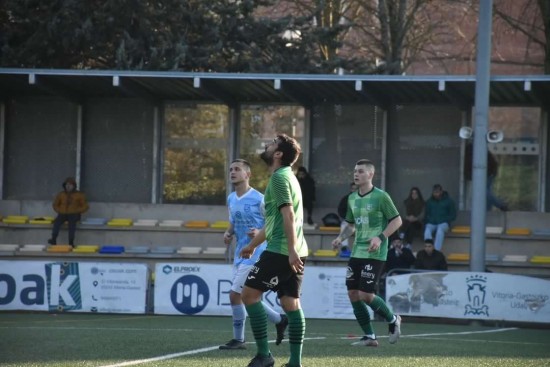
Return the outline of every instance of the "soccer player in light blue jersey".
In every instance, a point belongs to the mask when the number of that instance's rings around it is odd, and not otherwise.
[[[236,248],[233,265],[232,287],[230,293],[230,301],[232,309],[233,325],[233,339],[218,348],[225,350],[246,349],[244,337],[246,314],[246,310],[241,299],[241,294],[247,275],[267,245],[265,241],[259,246],[253,256],[249,258],[244,258],[239,256],[242,250],[264,225],[264,195],[250,186],[249,181],[251,174],[250,164],[242,159],[237,159],[231,163],[229,171],[230,180],[236,190],[228,196],[227,203],[229,214],[229,227],[224,234],[224,242],[228,247],[236,237]],[[281,344],[288,321],[286,315],[280,314],[263,302],[269,320],[276,324],[277,335],[276,344]]]

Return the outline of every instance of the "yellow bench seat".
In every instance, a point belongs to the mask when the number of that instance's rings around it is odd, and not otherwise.
[[[54,217],[52,216],[43,216],[39,217],[35,217],[28,222],[31,224],[52,224],[54,220]]]
[[[209,222],[207,221],[195,220],[193,221],[185,222],[184,227],[189,228],[208,228],[209,224]]]
[[[132,219],[128,218],[114,218],[107,222],[108,227],[109,226],[132,226]]]
[[[447,260],[450,261],[469,261],[470,259],[470,255],[467,253],[452,253],[448,255]]]
[[[99,246],[97,245],[79,245],[75,248],[74,248],[73,252],[78,253],[94,253],[98,252],[99,248]]]
[[[227,229],[229,226],[229,221],[215,221],[217,222],[213,222],[210,226],[211,228],[222,229]]]
[[[61,244],[59,245],[54,245],[48,246],[46,250],[47,252],[58,253],[67,253],[72,251],[73,250],[72,246],[68,245]]]
[[[536,255],[538,256],[533,256],[530,261],[531,263],[540,264],[550,264],[550,256],[540,256]]]
[[[340,227],[322,226],[321,227],[320,225],[319,230],[323,231],[334,232],[338,232],[340,231]]]
[[[471,232],[471,227],[469,226],[455,226],[451,229],[451,233],[460,234],[470,234]]]
[[[509,228],[506,230],[506,234],[508,235],[519,236],[528,236],[531,234],[531,230],[529,228],[513,227],[514,228]]]
[[[338,251],[337,250],[323,249],[319,249],[314,252],[313,255],[317,257],[335,257],[338,255]]]
[[[4,223],[9,224],[25,224],[28,222],[29,218],[28,216],[20,215],[7,215],[3,220]]]

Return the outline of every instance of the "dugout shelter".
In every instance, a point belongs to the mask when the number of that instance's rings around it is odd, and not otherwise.
[[[225,198],[231,188],[226,177],[227,168],[233,159],[243,157],[251,159],[257,185],[261,190],[263,172],[254,158],[276,131],[282,131],[298,137],[304,152],[300,164],[308,167],[317,183],[316,221],[335,209],[341,196],[347,192],[355,160],[368,157],[377,164],[375,184],[387,190],[400,207],[411,186],[420,187],[425,198],[429,197],[432,185],[439,182],[455,200],[463,216],[467,216],[470,204],[463,168],[466,140],[459,138],[460,127],[472,126],[476,77],[451,75],[423,76],[248,74],[82,70],[0,69],[0,216],[19,211],[31,215],[44,215],[65,176],[76,176],[79,186],[87,193],[91,208],[102,208],[113,213],[122,208],[135,217],[161,216],[165,213],[197,216],[210,221],[226,219]],[[501,143],[489,144],[489,149],[501,158],[502,177],[496,192],[510,195],[511,211],[539,216],[544,223],[550,208],[548,144],[549,136],[550,76],[492,76],[490,80],[490,129],[501,131],[505,137]]]

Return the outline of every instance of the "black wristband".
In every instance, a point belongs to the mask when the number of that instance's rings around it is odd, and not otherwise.
[[[382,233],[381,232],[378,236],[378,238],[382,241],[380,242],[384,242],[386,240],[386,236]]]

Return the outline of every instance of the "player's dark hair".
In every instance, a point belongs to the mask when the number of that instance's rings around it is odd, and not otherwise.
[[[243,159],[236,159],[232,161],[231,164],[234,163],[241,163],[247,167],[249,170],[251,167],[251,166],[249,162],[247,160]]]
[[[297,160],[301,152],[301,148],[299,143],[293,138],[285,134],[277,134],[277,138],[278,144],[277,150],[282,152],[283,154],[281,161],[282,166],[292,166]]]
[[[356,165],[364,165],[372,167],[373,171],[375,169],[375,165],[374,164],[371,160],[365,159],[361,159],[356,162]]]

